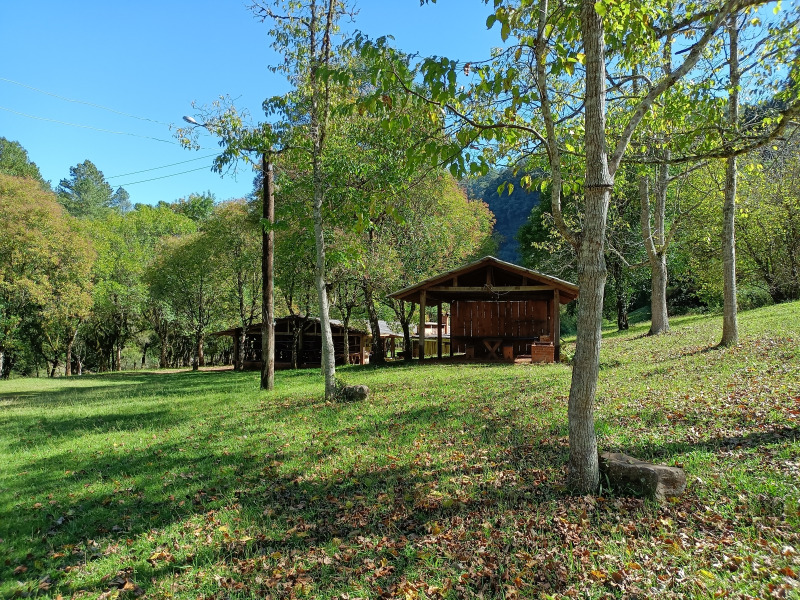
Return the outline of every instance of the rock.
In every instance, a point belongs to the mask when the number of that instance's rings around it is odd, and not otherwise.
[[[367,385],[349,385],[339,388],[338,393],[339,399],[342,401],[352,402],[365,400],[369,398],[370,390]]]
[[[669,497],[681,495],[685,491],[686,483],[685,472],[679,468],[645,462],[621,453],[607,453],[600,454],[600,474],[605,475],[613,488],[629,490],[637,494],[661,500]]]

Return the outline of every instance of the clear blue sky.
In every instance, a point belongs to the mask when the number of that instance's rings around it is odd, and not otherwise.
[[[169,202],[194,192],[212,191],[219,201],[248,194],[252,186],[252,173],[247,166],[236,176],[211,173],[209,168],[217,146],[210,136],[201,137],[204,149],[196,152],[181,149],[168,126],[181,123],[181,115],[192,114],[191,102],[209,103],[225,93],[258,119],[262,99],[288,90],[284,77],[271,73],[267,67],[276,61],[265,26],[253,18],[244,0],[146,0],[136,3],[101,0],[43,0],[39,2],[1,2],[0,15],[0,136],[19,141],[54,187],[69,174],[69,168],[87,159],[95,163],[114,187],[125,186],[133,203]],[[466,60],[486,59],[492,46],[500,45],[498,30],[486,31],[484,22],[491,9],[480,0],[443,0],[420,8],[418,0],[358,0],[359,15],[352,26],[373,37],[392,34],[396,46],[406,51],[440,55]]]

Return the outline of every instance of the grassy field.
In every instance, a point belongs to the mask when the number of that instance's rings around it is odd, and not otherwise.
[[[260,392],[254,372],[125,373],[52,380],[0,381],[0,597],[201,598],[491,598],[800,597],[800,303],[745,312],[740,319],[742,343],[733,349],[714,349],[722,331],[719,317],[674,318],[671,334],[647,339],[647,323],[604,338],[596,427],[602,448],[685,468],[689,484],[685,496],[662,504],[622,495],[605,486],[598,497],[572,497],[563,488],[567,450],[566,402],[571,370],[565,365],[437,365],[345,368],[338,373],[348,383],[367,383],[374,393],[367,402],[330,405],[321,402],[322,379],[312,371],[278,373],[275,393]]]

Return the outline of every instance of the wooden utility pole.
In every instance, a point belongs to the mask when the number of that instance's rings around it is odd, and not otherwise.
[[[273,270],[274,258],[274,225],[275,221],[274,198],[274,174],[271,153],[263,152],[262,158],[263,197],[262,220],[262,353],[261,389],[274,390],[274,357],[275,351],[274,300]]]

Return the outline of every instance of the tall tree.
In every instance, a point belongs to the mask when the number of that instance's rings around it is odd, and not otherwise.
[[[694,4],[653,3],[641,4],[584,1],[574,4],[523,1],[497,2],[487,25],[500,24],[502,40],[515,39],[487,65],[477,65],[478,82],[462,91],[457,74],[471,69],[456,61],[437,58],[423,61],[420,69],[427,88],[422,94],[414,84],[414,74],[405,62],[395,63],[382,70],[387,76],[374,101],[398,89],[429,104],[439,115],[442,110],[461,127],[451,144],[430,149],[426,159],[452,162],[455,170],[488,171],[487,161],[495,154],[538,151],[546,154],[551,180],[553,217],[560,233],[576,248],[580,294],[576,351],[568,407],[570,451],[568,480],[571,488],[583,493],[595,491],[599,482],[597,443],[594,427],[594,402],[598,378],[604,286],[607,274],[604,257],[607,214],[615,177],[636,129],[659,98],[694,69],[730,15],[753,3],[747,0],[722,0],[701,8]],[[607,129],[607,103],[634,95],[625,80],[640,60],[657,56],[667,35],[683,45],[675,67],[651,82],[629,106],[625,117],[612,129]],[[585,217],[578,231],[569,228],[561,213],[561,191],[571,189],[575,182],[564,178],[563,157],[577,152],[584,156],[582,213]],[[372,59],[387,54],[385,40],[360,45]],[[474,159],[471,149],[478,139],[488,143],[486,154]]]
[[[49,185],[42,176],[37,165],[29,159],[27,151],[16,141],[11,141],[4,137],[0,136],[0,173],[20,177],[25,177],[33,179],[40,183],[44,188],[49,189]]]
[[[61,180],[57,189],[59,201],[71,215],[79,217],[97,218],[105,215],[111,210],[116,197],[119,201],[127,193],[121,188],[114,192],[101,171],[89,160],[85,160],[84,162],[70,168],[70,177]]]
[[[216,264],[224,281],[223,292],[227,297],[227,304],[236,307],[238,324],[242,331],[239,342],[239,347],[244,348],[247,330],[261,313],[262,282],[261,261],[261,241],[259,233],[259,220],[246,203],[242,200],[228,202],[218,205],[204,227],[206,239],[210,241],[209,254],[214,254]],[[244,355],[240,352],[235,368],[242,371]]]
[[[60,341],[52,345],[56,355],[60,357],[65,349],[64,339],[74,338],[73,329],[85,314],[87,293],[92,284],[88,274],[92,268],[93,251],[84,234],[58,203],[53,193],[44,189],[35,179],[15,177],[0,173],[0,376],[8,375],[6,361],[9,353],[22,351],[24,343],[22,331],[26,328],[42,332],[43,322],[45,333],[70,330],[69,335],[59,337]]]
[[[157,257],[144,274],[154,298],[167,302],[174,312],[183,322],[186,332],[193,337],[195,348],[193,368],[205,366],[204,344],[207,332],[212,323],[218,323],[226,308],[225,283],[221,274],[219,261],[225,260],[209,254],[208,249],[213,243],[208,234],[201,232],[176,238],[166,238],[162,240]]]
[[[285,57],[285,62],[276,68],[285,72],[290,80],[298,89],[302,89],[307,100],[307,143],[304,150],[307,154],[312,174],[312,210],[316,251],[315,278],[322,339],[322,370],[325,380],[325,398],[332,398],[335,392],[335,356],[329,316],[328,282],[326,278],[325,239],[323,208],[325,185],[323,170],[323,157],[327,141],[327,130],[331,112],[331,99],[329,73],[334,64],[335,51],[334,40],[339,19],[346,10],[342,0],[306,0],[302,2],[275,0],[271,2],[255,1],[251,7],[256,18],[270,22],[274,48]],[[265,102],[265,108],[280,110],[287,105],[282,98]]]

